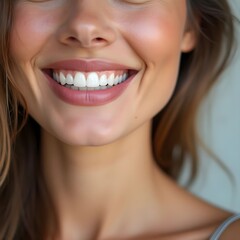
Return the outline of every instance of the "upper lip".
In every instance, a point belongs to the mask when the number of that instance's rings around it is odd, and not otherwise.
[[[107,61],[95,60],[90,60],[68,59],[70,60],[65,60],[59,61],[52,63],[47,66],[47,69],[56,70],[63,70],[76,71],[85,72],[104,71],[123,70],[132,70],[139,71],[137,70],[132,68],[121,64],[113,63]]]

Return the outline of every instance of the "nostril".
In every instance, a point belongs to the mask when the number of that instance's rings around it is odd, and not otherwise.
[[[77,42],[78,41],[75,37],[71,36],[68,38],[71,42]]]
[[[77,38],[73,36],[69,36],[68,38],[68,42],[73,44],[77,43],[82,45],[83,46],[93,46],[94,44],[99,45],[99,44],[103,44],[107,41],[103,38],[99,37],[93,38],[93,39],[89,41],[85,39],[81,39],[82,41],[82,42]]]
[[[93,40],[95,42],[103,42],[107,41],[102,38],[98,37]]]

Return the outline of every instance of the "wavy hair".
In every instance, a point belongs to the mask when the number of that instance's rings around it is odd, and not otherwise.
[[[9,53],[9,41],[15,0],[0,0],[0,7],[0,96],[0,214],[0,239],[9,240],[15,239],[34,240],[43,240],[47,231],[46,212],[50,206],[39,163],[40,128],[34,120],[27,116],[27,108],[23,98],[14,84],[11,69],[13,62]],[[197,174],[198,159],[197,148],[198,138],[195,126],[195,122],[198,108],[202,100],[217,80],[220,74],[226,66],[230,58],[234,41],[234,20],[227,0],[187,0],[189,25],[196,31],[198,38],[195,49],[191,52],[182,54],[179,77],[175,91],[169,103],[153,120],[152,135],[153,151],[156,160],[160,167],[173,179],[177,179],[187,156],[190,157],[192,166],[191,179]]]

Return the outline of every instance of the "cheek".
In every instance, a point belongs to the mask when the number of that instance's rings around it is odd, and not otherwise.
[[[166,14],[162,14],[160,11],[156,13],[149,13],[134,20],[135,24],[128,26],[129,31],[125,35],[127,40],[144,63],[146,67],[143,74],[139,89],[139,94],[137,106],[138,106],[137,114],[139,118],[150,118],[162,109],[169,100],[175,87],[178,74],[179,64],[181,53],[181,41],[184,29],[185,21],[183,17],[179,18],[178,16],[172,17]]]
[[[50,11],[45,11],[33,8],[33,7],[21,3],[21,4],[15,6],[14,13],[12,30],[10,36],[10,44],[11,54],[17,63],[21,63],[29,61],[35,57],[41,50],[51,35],[54,31],[54,26],[58,14],[57,12],[53,13]]]
[[[141,14],[133,19],[130,18],[128,22],[125,27],[126,31],[123,35],[131,44],[137,53],[143,60],[147,64],[155,64],[159,62],[159,61],[163,61],[170,57],[176,56],[180,54],[181,43],[181,39],[183,34],[184,25],[184,19],[180,19],[176,16],[170,16],[160,11],[156,11],[156,13],[152,12],[148,12]],[[135,24],[131,24],[132,21]]]
[[[51,39],[60,13],[59,11],[53,11],[41,9],[34,7],[29,3],[22,1],[14,7],[14,12],[13,19],[12,30],[10,34],[10,53],[13,60],[15,64],[12,69],[13,74],[15,77],[14,81],[25,98],[29,106],[39,103],[41,98],[39,90],[40,88],[40,81],[37,81],[36,76],[36,70],[38,70],[36,63],[41,53]]]

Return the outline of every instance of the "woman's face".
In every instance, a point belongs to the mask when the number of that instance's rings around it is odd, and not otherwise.
[[[13,26],[11,34],[11,54],[17,65],[13,68],[15,80],[27,102],[30,113],[45,130],[67,144],[80,145],[100,145],[109,143],[121,138],[151,120],[153,116],[163,108],[171,96],[177,79],[180,57],[181,53],[192,49],[194,45],[194,33],[186,27],[187,13],[186,0],[23,0],[17,0],[14,11]]]

